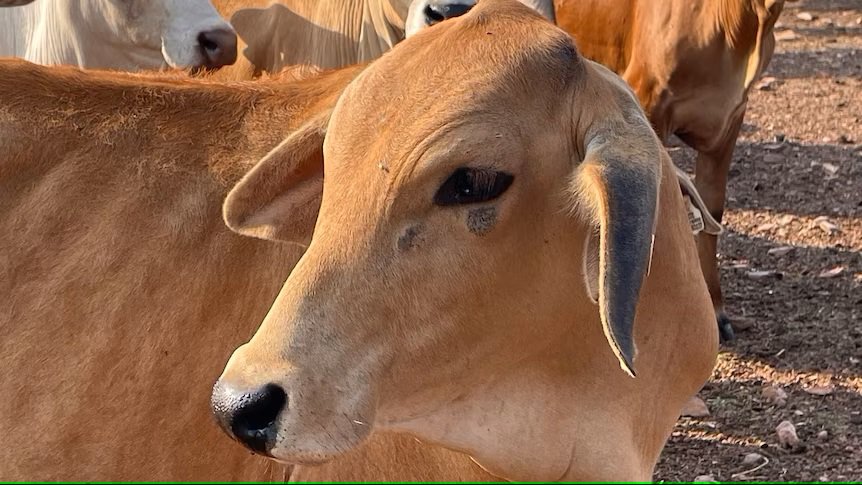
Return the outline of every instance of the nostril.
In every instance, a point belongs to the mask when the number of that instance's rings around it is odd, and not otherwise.
[[[200,33],[198,37],[198,42],[201,47],[205,52],[208,57],[213,56],[217,54],[220,47],[216,40],[212,39],[205,33]]]
[[[286,404],[287,398],[285,392],[278,386],[274,384],[268,384],[254,393],[244,395],[241,399],[239,405],[239,410],[234,419],[233,427],[239,427],[251,431],[264,430],[271,427]]]
[[[287,396],[282,388],[274,384],[268,384],[256,390],[239,394],[228,389],[217,383],[213,395],[212,408],[221,426],[238,440],[253,450],[265,453],[275,437],[275,423],[280,413],[287,406]]]
[[[204,63],[208,68],[216,68],[231,64],[236,61],[237,51],[237,38],[235,32],[229,29],[217,29],[209,31],[201,32],[197,38],[200,51],[203,57]]]
[[[430,4],[425,6],[425,15],[427,19],[434,23],[437,23],[446,20],[442,13],[438,12],[435,7]]]
[[[465,14],[472,8],[472,4],[442,2],[432,2],[425,6],[425,14],[430,23],[437,23],[447,19],[458,17]]]

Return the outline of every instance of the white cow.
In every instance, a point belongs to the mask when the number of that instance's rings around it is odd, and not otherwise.
[[[0,56],[14,56],[45,65],[68,64],[86,68],[101,68],[131,70],[158,68],[168,66],[180,68],[219,67],[233,63],[236,58],[236,35],[233,29],[218,13],[209,0],[0,0],[0,22]]]

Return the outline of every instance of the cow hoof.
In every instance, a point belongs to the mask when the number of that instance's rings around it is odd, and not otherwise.
[[[717,320],[718,327],[719,331],[720,343],[724,344],[732,342],[735,340],[735,334],[729,318],[723,313],[720,313]]]

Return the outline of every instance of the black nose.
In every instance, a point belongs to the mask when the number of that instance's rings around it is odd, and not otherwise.
[[[470,4],[457,3],[452,1],[442,0],[431,1],[425,6],[424,13],[429,25],[435,24],[447,19],[461,16],[468,12],[474,6]]]
[[[213,412],[223,430],[249,448],[257,452],[266,454],[272,446],[276,435],[275,422],[279,414],[287,406],[287,396],[282,388],[274,384],[268,384],[258,389],[251,391],[239,391],[219,382],[214,387],[211,402]]]
[[[204,60],[203,64],[209,68],[216,68],[232,64],[236,61],[237,55],[237,38],[236,33],[228,29],[221,28],[203,32],[198,35],[198,42],[200,50]]]

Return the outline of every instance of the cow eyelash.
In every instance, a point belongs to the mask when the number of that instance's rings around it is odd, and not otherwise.
[[[434,204],[441,206],[464,205],[485,202],[495,199],[504,193],[511,185],[514,179],[513,175],[504,172],[481,168],[472,168],[462,167],[455,170],[439,188],[434,198]]]

